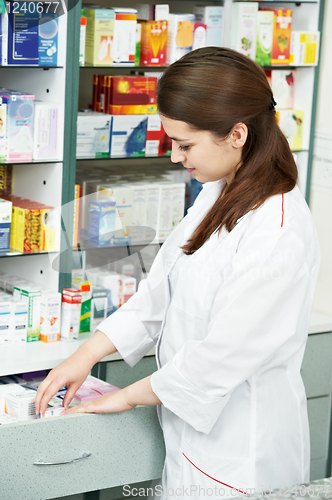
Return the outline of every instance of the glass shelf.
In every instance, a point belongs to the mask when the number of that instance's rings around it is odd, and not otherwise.
[[[0,65],[0,68],[19,68],[17,69],[27,68],[31,69],[31,68],[47,70],[52,69],[62,69],[65,67],[63,66],[47,66],[29,65]]]
[[[157,71],[161,71],[167,68],[169,66],[125,66],[127,65],[119,66],[97,66],[83,65],[85,66],[80,66],[80,69],[96,69],[94,70],[102,69],[115,70],[119,70],[123,69],[137,71],[149,71],[153,70]]]
[[[7,252],[0,251],[0,258],[14,257],[23,256],[27,256],[45,254],[54,254],[59,252],[57,251],[35,251],[27,252],[23,253],[18,251],[14,249],[11,249]]]
[[[142,155],[143,156],[118,157],[99,157],[93,158],[95,157],[85,158],[76,158],[77,161],[96,161],[102,160],[100,161],[111,160],[129,160],[150,159],[170,159],[170,155],[168,156],[157,156],[159,155],[153,156],[146,156]]]
[[[62,163],[63,161],[62,159],[48,160],[41,160],[23,161],[19,161],[15,160],[11,161],[7,161],[2,159],[0,159],[0,164],[5,165],[18,165],[23,164],[21,165],[28,164],[47,164],[47,163],[51,164],[58,163]]]

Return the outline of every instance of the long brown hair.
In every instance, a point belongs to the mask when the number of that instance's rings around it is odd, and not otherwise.
[[[247,57],[231,49],[214,47],[206,47],[189,53],[171,65],[158,81],[157,99],[158,109],[161,114],[169,118],[185,122],[196,130],[209,131],[219,138],[226,138],[237,123],[244,123],[248,129],[248,136],[242,151],[242,162],[233,179],[196,229],[186,245],[182,247],[184,253],[190,255],[200,248],[216,230],[220,230],[225,225],[228,232],[232,230],[237,220],[250,210],[258,208],[272,195],[289,192],[295,187],[298,175],[296,165],[288,143],[277,124],[274,107],[273,94],[263,69]]]

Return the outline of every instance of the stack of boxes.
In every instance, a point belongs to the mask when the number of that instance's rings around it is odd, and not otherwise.
[[[157,114],[156,97],[157,77],[93,75],[93,96],[92,111],[83,111],[78,113],[77,132],[77,158],[84,158],[106,156],[115,157],[161,156],[169,154],[171,146]]]

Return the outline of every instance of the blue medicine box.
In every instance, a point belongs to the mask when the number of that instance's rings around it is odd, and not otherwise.
[[[115,207],[116,203],[112,200],[100,200],[98,201],[89,202],[88,211],[88,240],[91,246],[103,246],[110,245],[110,240],[114,237],[116,209]]]

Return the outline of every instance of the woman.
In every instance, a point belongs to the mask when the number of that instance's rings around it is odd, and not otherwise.
[[[37,411],[44,411],[49,399],[63,383],[69,387],[65,401],[67,405],[95,362],[116,349],[131,367],[155,345],[158,372],[122,390],[68,411],[104,413],[129,410],[138,404],[157,405],[166,445],[166,460],[163,474],[164,498],[171,487],[175,497],[222,498],[309,481],[310,446],[305,392],[300,373],[319,265],[319,249],[311,214],[297,186],[297,169],[288,144],[276,123],[274,98],[264,72],[256,63],[233,50],[211,47],[189,53],[166,70],[158,83],[158,107],[166,133],[172,138],[172,162],[181,162],[204,186],[187,215],[169,237],[156,257],[148,279],[141,282],[137,294],[118,311],[101,324],[98,332],[70,358],[50,373],[39,389],[36,402]]]

